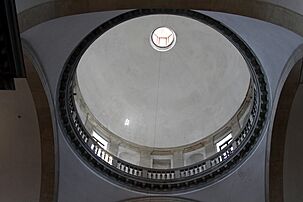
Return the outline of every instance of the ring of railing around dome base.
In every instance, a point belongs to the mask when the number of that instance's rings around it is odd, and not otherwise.
[[[243,160],[252,150],[260,138],[265,124],[268,106],[268,95],[265,75],[263,74],[261,66],[259,62],[251,50],[239,36],[218,21],[207,16],[190,10],[144,9],[127,12],[112,19],[98,27],[85,37],[74,50],[66,62],[60,81],[58,92],[58,103],[62,129],[67,138],[77,153],[94,169],[105,177],[121,184],[130,186],[133,189],[146,192],[160,193],[164,191],[178,191],[198,186],[203,186],[208,184],[214,180],[224,176]],[[185,16],[197,20],[210,26],[218,31],[222,34],[236,46],[245,59],[250,70],[253,82],[254,89],[253,106],[249,119],[239,135],[224,149],[207,159],[190,166],[165,170],[161,169],[154,169],[137,166],[126,162],[112,155],[100,147],[94,139],[88,133],[82,123],[77,112],[73,95],[73,80],[77,65],[82,55],[91,44],[107,30],[120,23],[133,18],[153,14],[171,14]]]

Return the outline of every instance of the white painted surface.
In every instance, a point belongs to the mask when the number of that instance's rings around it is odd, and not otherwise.
[[[185,17],[169,15],[155,15],[137,18],[123,23],[109,30],[95,41],[84,54],[79,63],[77,74],[79,85],[82,95],[90,110],[103,125],[119,136],[131,142],[150,147],[174,147],[192,143],[208,136],[220,128],[229,121],[239,108],[245,97],[249,86],[250,76],[246,63],[240,53],[228,40],[215,30],[197,21]],[[161,26],[168,26],[176,32],[177,42],[173,48],[166,52],[158,52],[151,47],[149,38],[153,30]],[[129,120],[127,126],[125,120]]]
[[[119,151],[118,156],[119,158],[135,165],[140,165],[140,154],[137,152],[128,148],[121,146],[119,146]]]
[[[30,90],[25,79],[16,79],[16,91],[0,91],[0,172],[0,202],[38,202],[40,195],[41,169],[41,154],[39,128],[34,104]]]
[[[200,148],[202,149],[195,150],[190,152],[184,153],[184,165],[186,166],[191,165],[200,161],[204,160],[206,156],[205,149],[205,147]]]

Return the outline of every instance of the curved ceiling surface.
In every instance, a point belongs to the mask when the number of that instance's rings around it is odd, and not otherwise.
[[[135,18],[122,23],[112,28],[100,36],[84,53],[78,65],[77,72],[77,77],[82,96],[90,110],[101,124],[117,135],[126,140],[144,146],[162,148],[175,147],[193,143],[206,137],[225,125],[235,114],[245,99],[250,84],[250,74],[246,63],[243,57],[230,41],[214,29],[202,23],[187,17],[163,14],[159,14]],[[173,48],[165,52],[156,51],[150,44],[151,34],[157,27],[167,26],[176,33],[176,43]]]

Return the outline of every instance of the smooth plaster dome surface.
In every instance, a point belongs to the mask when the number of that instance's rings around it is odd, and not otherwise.
[[[103,34],[89,47],[83,55],[78,65],[77,72],[78,83],[83,97],[90,110],[101,124],[117,135],[128,141],[144,146],[162,148],[182,146],[203,139],[223,126],[233,117],[244,101],[250,84],[250,74],[246,62],[242,56],[229,40],[212,28],[202,23],[187,17],[160,14],[140,17],[129,20],[114,27]],[[150,35],[157,27],[168,26],[176,33],[177,41],[174,47],[166,52],[159,52],[150,46]]]

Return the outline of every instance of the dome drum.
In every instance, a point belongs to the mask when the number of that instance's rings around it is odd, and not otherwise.
[[[170,10],[145,9],[127,12],[101,25],[84,38],[80,44],[76,47],[66,63],[61,78],[58,97],[58,105],[60,109],[61,125],[67,138],[75,150],[83,160],[100,174],[116,183],[126,186],[138,191],[153,193],[162,193],[166,191],[173,191],[177,192],[190,189],[199,186],[204,186],[212,182],[216,179],[223,177],[243,161],[255,146],[262,135],[263,128],[266,121],[268,104],[268,100],[266,78],[263,73],[262,68],[258,60],[248,46],[232,31],[217,21],[205,15],[189,10]],[[75,78],[77,71],[76,69],[81,62],[82,57],[85,53],[100,37],[105,35],[109,31],[121,24],[142,17],[149,17],[153,15],[173,15],[185,18],[189,18],[200,23],[208,26],[215,30],[227,39],[241,54],[249,71],[250,79],[243,97],[236,111],[237,113],[239,108],[244,107],[240,114],[244,117],[238,133],[233,135],[231,139],[226,139],[221,149],[211,155],[190,155],[182,166],[175,166],[166,167],[170,164],[164,159],[159,157],[155,158],[155,167],[152,168],[142,164],[131,163],[123,160],[123,156],[128,158],[125,152],[120,152],[121,158],[117,155],[113,155],[113,152],[119,152],[119,148],[108,145],[99,140],[97,136],[93,136],[89,128],[85,124],[85,110],[80,110],[82,106],[78,98],[77,84]],[[173,28],[178,39],[171,50],[162,53],[167,55],[172,53],[177,50],[182,42],[182,37],[177,30]],[[125,128],[133,123],[132,119],[125,117],[123,123]],[[231,115],[227,117],[221,126],[225,126],[226,120],[234,120]],[[160,143],[154,144],[154,148],[159,148],[165,150]],[[217,143],[226,137],[225,135],[219,135]],[[117,127],[113,134],[123,134]],[[192,138],[189,145],[196,143],[196,139]],[[185,145],[180,144],[174,145],[175,149]],[[115,142],[118,138],[114,138],[111,142]],[[173,154],[166,153],[166,157]],[[174,155],[178,158],[178,152]],[[197,146],[197,150],[202,149]],[[186,152],[186,147],[182,149]],[[191,149],[187,149],[189,154]],[[146,148],[150,146],[145,144]],[[81,93],[85,92],[80,89]]]
[[[253,104],[252,100],[253,94],[253,89],[251,83],[245,99],[237,113],[225,124],[219,129],[205,138],[193,143],[177,147],[163,148],[148,147],[130,142],[115,134],[102,125],[90,110],[81,94],[77,81],[75,77],[74,94],[75,106],[80,116],[79,117],[87,130],[93,137],[97,135],[101,137],[107,146],[106,150],[113,155],[139,166],[154,168],[159,164],[153,162],[159,158],[166,161],[167,168],[174,168],[182,166],[187,166],[208,158],[220,150],[220,143],[225,143],[224,138],[231,134],[233,139],[237,137],[244,126],[244,124],[248,119],[252,109]],[[200,158],[194,160],[194,156],[200,156]],[[102,146],[99,140],[95,140]],[[176,158],[179,154],[180,158]]]

